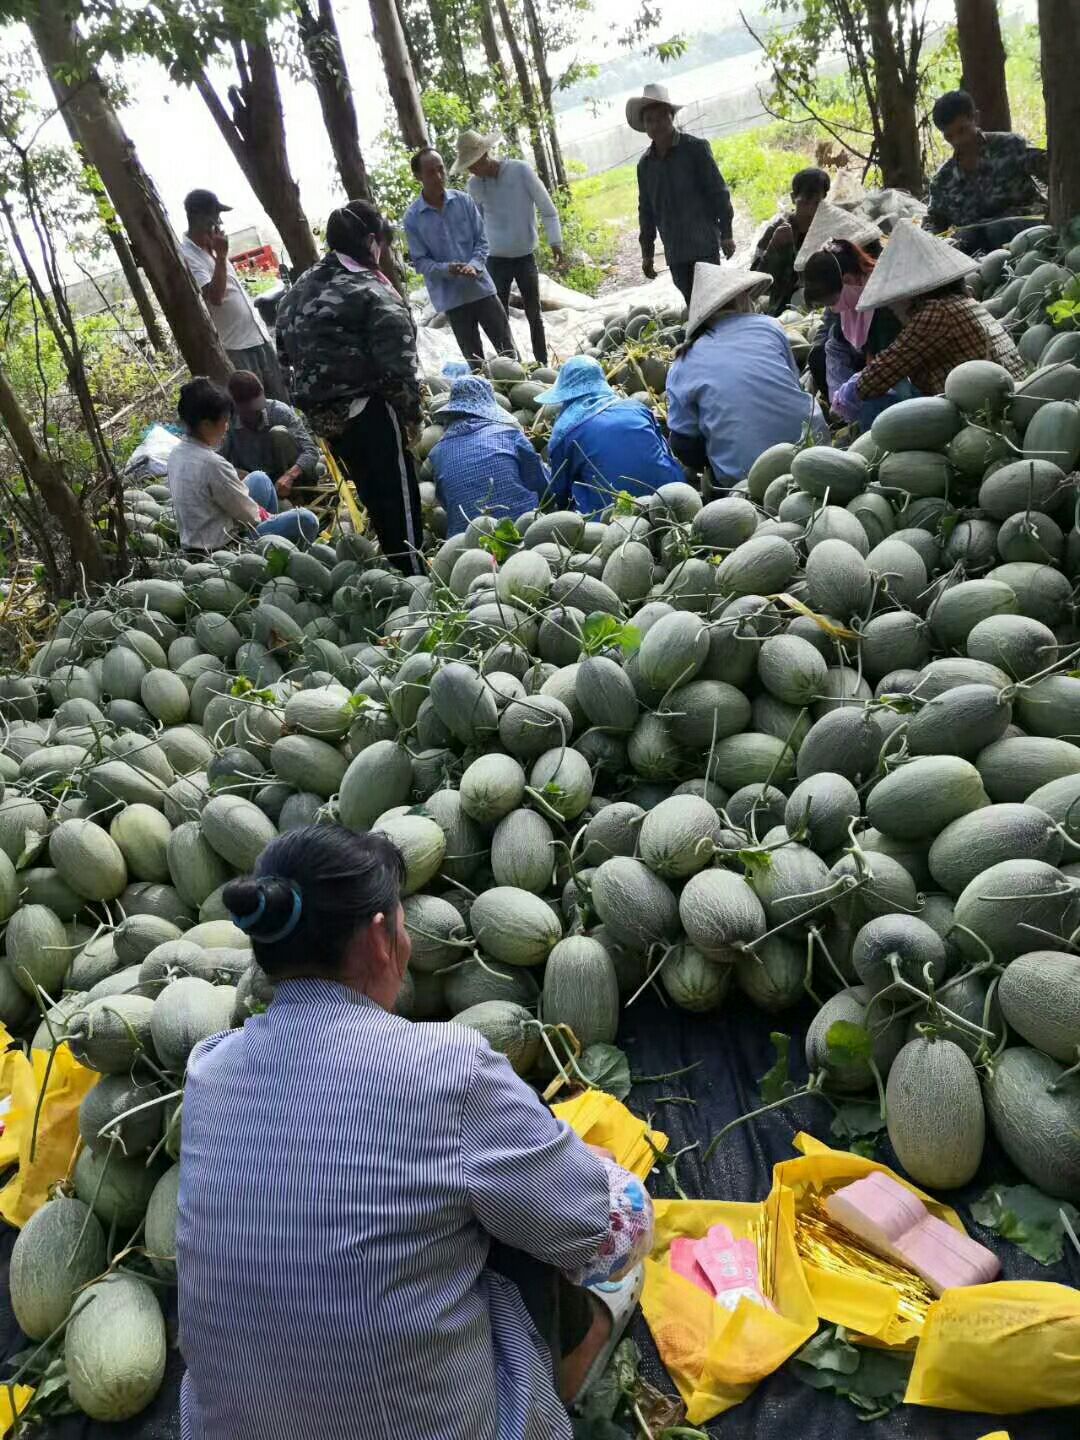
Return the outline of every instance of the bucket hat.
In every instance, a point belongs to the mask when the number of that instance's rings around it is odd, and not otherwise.
[[[632,97],[626,101],[626,122],[636,132],[644,133],[645,129],[643,117],[644,111],[648,106],[658,104],[663,105],[670,109],[674,116],[683,106],[673,101],[666,86],[650,83],[644,86],[640,95]]]
[[[771,286],[772,278],[767,273],[698,261],[695,267],[691,299],[684,343],[688,345],[706,326],[722,308],[739,295],[746,293],[763,292]]]
[[[821,201],[794,261],[794,267],[797,272],[804,270],[809,257],[835,240],[843,239],[857,245],[865,245],[883,238],[882,233],[874,222],[856,214],[844,210],[826,199]]]
[[[504,424],[511,423],[509,415],[498,405],[491,382],[481,377],[470,375],[454,379],[447,403],[435,413],[436,424],[451,419],[475,418]]]
[[[499,137],[495,132],[484,134],[471,129],[465,129],[459,133],[456,144],[456,156],[450,172],[454,175],[463,173],[484,156],[496,145]]]
[[[896,301],[918,297],[954,282],[978,269],[978,263],[948,243],[931,235],[908,220],[902,220],[897,223],[869,281],[864,288],[857,308],[861,311],[886,306]]]
[[[537,403],[544,405],[563,405],[576,400],[596,398],[614,394],[606,379],[602,368],[596,359],[590,356],[573,356],[560,370],[556,385],[537,396]]]

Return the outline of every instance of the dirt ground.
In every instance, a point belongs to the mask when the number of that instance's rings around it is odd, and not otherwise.
[[[625,223],[620,229],[620,236],[610,273],[600,285],[598,293],[603,295],[642,283],[640,249],[635,217],[627,216]],[[753,220],[749,213],[736,207],[734,226],[734,235],[737,245],[735,263],[745,265],[749,263],[755,239],[760,227]],[[658,274],[666,267],[661,247],[656,254]]]

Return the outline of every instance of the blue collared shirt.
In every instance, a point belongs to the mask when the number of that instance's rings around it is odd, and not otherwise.
[[[495,293],[494,284],[486,270],[488,244],[482,217],[474,201],[462,191],[447,189],[441,211],[428,203],[421,193],[405,213],[404,224],[411,262],[424,279],[432,305],[442,313]],[[469,263],[479,271],[475,278],[450,276],[450,263]]]
[[[444,438],[437,444],[430,455],[438,497],[448,516],[448,536],[466,530],[469,521],[481,512],[513,520],[535,508],[547,489],[549,478],[547,469],[536,450],[516,425],[492,423],[478,418],[458,420],[449,427]]]
[[[632,495],[651,494],[667,483],[685,482],[686,476],[670,450],[653,413],[639,401],[618,399],[603,403],[578,423],[565,430],[557,429],[548,447],[553,486],[562,496],[571,491],[575,509],[588,516],[596,515],[612,503],[618,493],[624,491]]]
[[[197,1047],[188,1063],[177,1231],[180,1344],[188,1366],[181,1397],[182,1440],[402,1440],[571,1440],[571,1423],[555,1392],[551,1357],[541,1344],[515,1285],[486,1267],[491,1236],[569,1274],[595,1263],[611,1230],[611,1193],[607,1170],[474,1030],[452,1024],[410,1024],[342,985],[313,978],[282,980],[266,1013]]]
[[[816,435],[827,432],[826,422],[817,402],[801,388],[791,346],[779,321],[765,315],[734,314],[722,317],[674,362],[667,379],[668,425],[670,433],[704,440],[711,468],[718,479],[737,481],[745,477],[757,457],[774,444],[799,441],[805,422],[810,421]]]

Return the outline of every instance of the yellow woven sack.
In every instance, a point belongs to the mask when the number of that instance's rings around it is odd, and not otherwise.
[[[841,1275],[804,1260],[806,1278],[820,1318],[890,1347],[911,1347],[923,1332],[923,1326],[898,1313],[898,1292],[870,1276]],[[796,1215],[805,1197],[819,1193],[829,1193],[876,1171],[886,1174],[919,1197],[931,1212],[965,1234],[964,1226],[954,1211],[915,1187],[886,1166],[846,1151],[834,1150],[803,1131],[792,1142],[804,1158],[779,1163],[774,1169],[774,1186],[790,1190]]]
[[[652,1257],[646,1261],[642,1308],[662,1360],[686,1405],[688,1424],[700,1425],[744,1400],[761,1380],[776,1370],[815,1333],[819,1319],[794,1246],[793,1211],[790,1193],[777,1188],[762,1205],[714,1201],[655,1201],[656,1233]],[[678,1237],[701,1238],[717,1223],[726,1224],[737,1238],[759,1240],[767,1234],[768,1270],[762,1277],[777,1308],[775,1313],[743,1298],[733,1313],[669,1267],[668,1257],[671,1241]]]
[[[618,1163],[644,1181],[656,1164],[657,1152],[666,1151],[669,1138],[661,1132],[650,1131],[645,1122],[635,1116],[615,1097],[598,1090],[586,1090],[568,1101],[552,1106],[553,1113],[571,1127],[585,1143],[610,1151]]]
[[[0,1438],[12,1432],[16,1417],[22,1414],[35,1392],[33,1387],[17,1384],[13,1386],[7,1385],[0,1387]],[[23,1427],[19,1427],[22,1434]]]
[[[79,1142],[78,1109],[83,1098],[101,1076],[78,1063],[64,1044],[56,1049],[52,1067],[48,1067],[49,1055],[39,1050],[32,1051],[32,1061],[19,1053],[12,1069],[12,1105],[6,1119],[4,1143],[15,1147],[19,1170],[0,1193],[0,1216],[20,1229],[48,1198],[49,1188],[67,1176]],[[34,1159],[30,1157],[38,1099],[44,1085],[45,1091],[38,1120]]]
[[[1080,1406],[1080,1291],[1054,1282],[1002,1282],[948,1290],[929,1310],[905,1396],[905,1403],[995,1414],[1014,1414],[1038,1408]]]

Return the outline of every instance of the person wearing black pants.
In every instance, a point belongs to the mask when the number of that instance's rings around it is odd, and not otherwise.
[[[492,294],[449,309],[444,313],[464,358],[475,373],[482,368],[484,356],[481,329],[487,335],[497,354],[516,358],[516,351],[506,310],[500,298]]]
[[[420,424],[422,413],[415,326],[408,305],[380,268],[383,251],[392,231],[378,210],[366,201],[354,201],[330,214],[325,231],[330,252],[300,276],[282,299],[276,322],[276,336],[281,363],[292,373],[295,401],[344,468],[368,514],[386,561],[404,574],[423,574],[421,504],[413,459],[408,446],[408,430]]]
[[[487,268],[495,284],[498,299],[507,315],[509,314],[511,288],[516,282],[530,330],[533,357],[539,365],[546,366],[548,359],[547,344],[540,299],[539,272],[534,256],[530,253],[519,257],[488,256]]]
[[[333,454],[346,473],[367,513],[387,561],[404,574],[422,574],[422,510],[413,457],[395,410],[385,399],[372,395],[341,432],[328,442]]]

